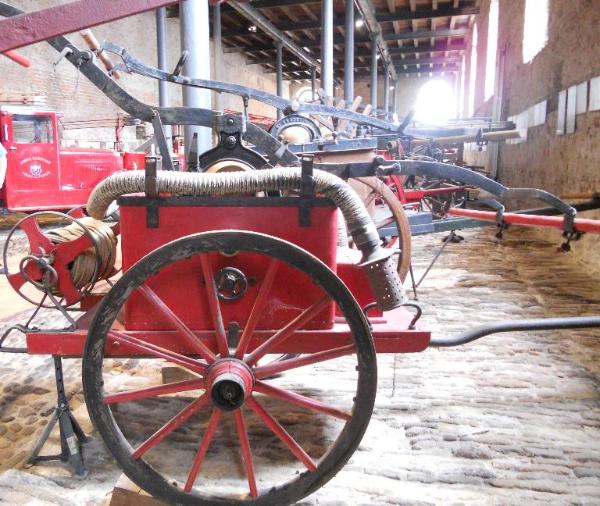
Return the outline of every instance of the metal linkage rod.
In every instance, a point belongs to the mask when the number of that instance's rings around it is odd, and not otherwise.
[[[600,316],[592,316],[588,317],[547,318],[535,319],[509,320],[492,323],[480,326],[455,336],[431,338],[430,347],[453,347],[469,343],[491,334],[507,332],[528,331],[556,330],[586,328],[596,328],[600,327]]]
[[[131,72],[148,77],[161,80],[165,80],[190,87],[204,88],[219,92],[229,93],[256,100],[288,112],[303,113],[334,117],[372,126],[390,132],[401,132],[398,125],[349,110],[319,104],[301,103],[294,100],[288,100],[272,94],[240,85],[205,79],[193,79],[187,76],[171,74],[143,63],[131,55],[123,48],[113,43],[105,42],[103,46],[104,50],[114,53],[123,59],[124,64],[117,64],[115,68],[127,72]],[[167,122],[163,118],[163,123]]]

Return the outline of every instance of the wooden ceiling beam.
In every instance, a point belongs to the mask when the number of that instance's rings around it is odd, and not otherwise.
[[[427,38],[454,37],[464,37],[470,33],[470,29],[465,28],[451,30],[447,29],[430,31],[432,30],[424,30],[412,32],[388,33],[383,34],[383,38],[387,41],[392,40],[409,40]]]
[[[474,15],[479,14],[480,8],[474,5],[467,5],[459,7],[455,7],[451,5],[439,5],[437,9],[429,8],[421,8],[413,10],[409,9],[405,9],[397,10],[393,13],[385,11],[377,11],[375,15],[376,19],[380,22],[405,21],[423,19],[431,19],[435,18]]]

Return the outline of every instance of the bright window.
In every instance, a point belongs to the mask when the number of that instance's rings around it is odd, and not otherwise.
[[[430,124],[440,124],[450,119],[455,115],[456,99],[454,91],[450,83],[445,80],[437,79],[426,82],[420,89],[417,96],[415,108],[415,119],[422,122]]]
[[[529,63],[544,48],[548,40],[549,0],[526,0],[525,7],[523,46],[523,63]]]
[[[497,47],[498,39],[498,21],[499,13],[498,0],[491,0],[488,22],[487,53],[486,58],[485,91],[484,99],[488,100],[494,93],[496,66]]]
[[[478,36],[477,27],[476,23],[473,27],[471,49],[470,64],[469,87],[468,114],[471,118],[474,114],[475,106],[475,92],[477,69],[477,50]]]

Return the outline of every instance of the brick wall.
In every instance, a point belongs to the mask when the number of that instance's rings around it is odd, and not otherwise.
[[[47,95],[47,108],[63,112],[67,121],[86,119],[106,119],[115,118],[120,109],[116,106],[75,70],[73,66],[64,60],[54,67],[53,63],[58,59],[58,53],[44,42],[18,50],[32,60],[32,66],[26,70],[6,58],[0,58],[0,92]],[[92,28],[98,40],[109,40],[123,46],[142,61],[152,65],[157,65],[155,16],[153,11]],[[275,93],[275,75],[266,73],[260,66],[248,65],[242,54],[226,53],[223,57],[221,75],[223,80],[245,85]],[[156,81],[133,75],[123,75],[118,83],[138,99],[150,104],[158,104],[158,89]],[[173,69],[180,55],[179,19],[167,19],[167,39],[169,68]],[[115,139],[112,127],[90,130],[74,130],[65,132],[65,139],[96,139],[100,142],[110,143]],[[25,11],[40,9],[65,2],[55,0],[21,0],[14,3]],[[275,117],[275,109],[256,102],[250,102],[249,112]],[[241,110],[243,102],[237,97],[224,95],[224,108]],[[181,105],[181,86],[168,84],[172,105]],[[77,33],[66,36],[78,47],[85,47],[84,42]],[[127,128],[124,136],[128,139],[135,139],[134,128]],[[284,82],[284,94],[289,86]]]
[[[498,180],[509,186],[533,186],[560,194],[566,192],[600,190],[600,110],[576,115],[576,128],[574,134],[556,135],[558,102],[558,94],[562,90],[600,75],[600,3],[596,0],[549,0],[548,43],[528,64],[523,63],[522,51],[525,0],[500,0],[498,58],[504,53],[505,69],[502,77],[504,87],[501,108],[503,120],[518,114],[541,101],[547,100],[547,115],[544,124],[527,128],[527,141],[516,144],[501,144],[499,148]],[[489,0],[484,0],[476,20],[479,32],[476,98],[476,115],[491,114],[494,98],[483,102]],[[600,266],[600,237],[590,235],[576,245],[574,254],[582,256],[591,265]],[[471,163],[489,164],[487,153],[470,152],[467,157]],[[547,236],[556,236],[557,243],[559,232],[543,232]],[[586,213],[585,217],[600,217],[600,213]],[[467,51],[467,73],[470,72],[469,55]]]

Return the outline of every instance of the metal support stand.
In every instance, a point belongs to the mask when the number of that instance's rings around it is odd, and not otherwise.
[[[417,289],[422,283],[441,255],[446,247],[450,243],[458,243],[464,240],[464,236],[458,235],[453,229],[449,235],[445,237],[442,241],[442,245],[435,255],[426,269],[417,283],[415,280],[412,264],[411,262],[410,269],[410,273],[412,285],[412,289],[414,294],[414,299],[418,301],[417,294]]]
[[[57,393],[57,406],[52,416],[26,462],[26,466],[32,466],[40,462],[59,460],[63,462],[70,462],[76,477],[83,478],[88,474],[85,468],[80,446],[88,440],[83,431],[71,412],[65,391],[63,377],[62,360],[61,356],[54,356],[55,374]],[[53,429],[57,422],[59,426],[61,447],[61,453],[54,455],[39,455]]]

